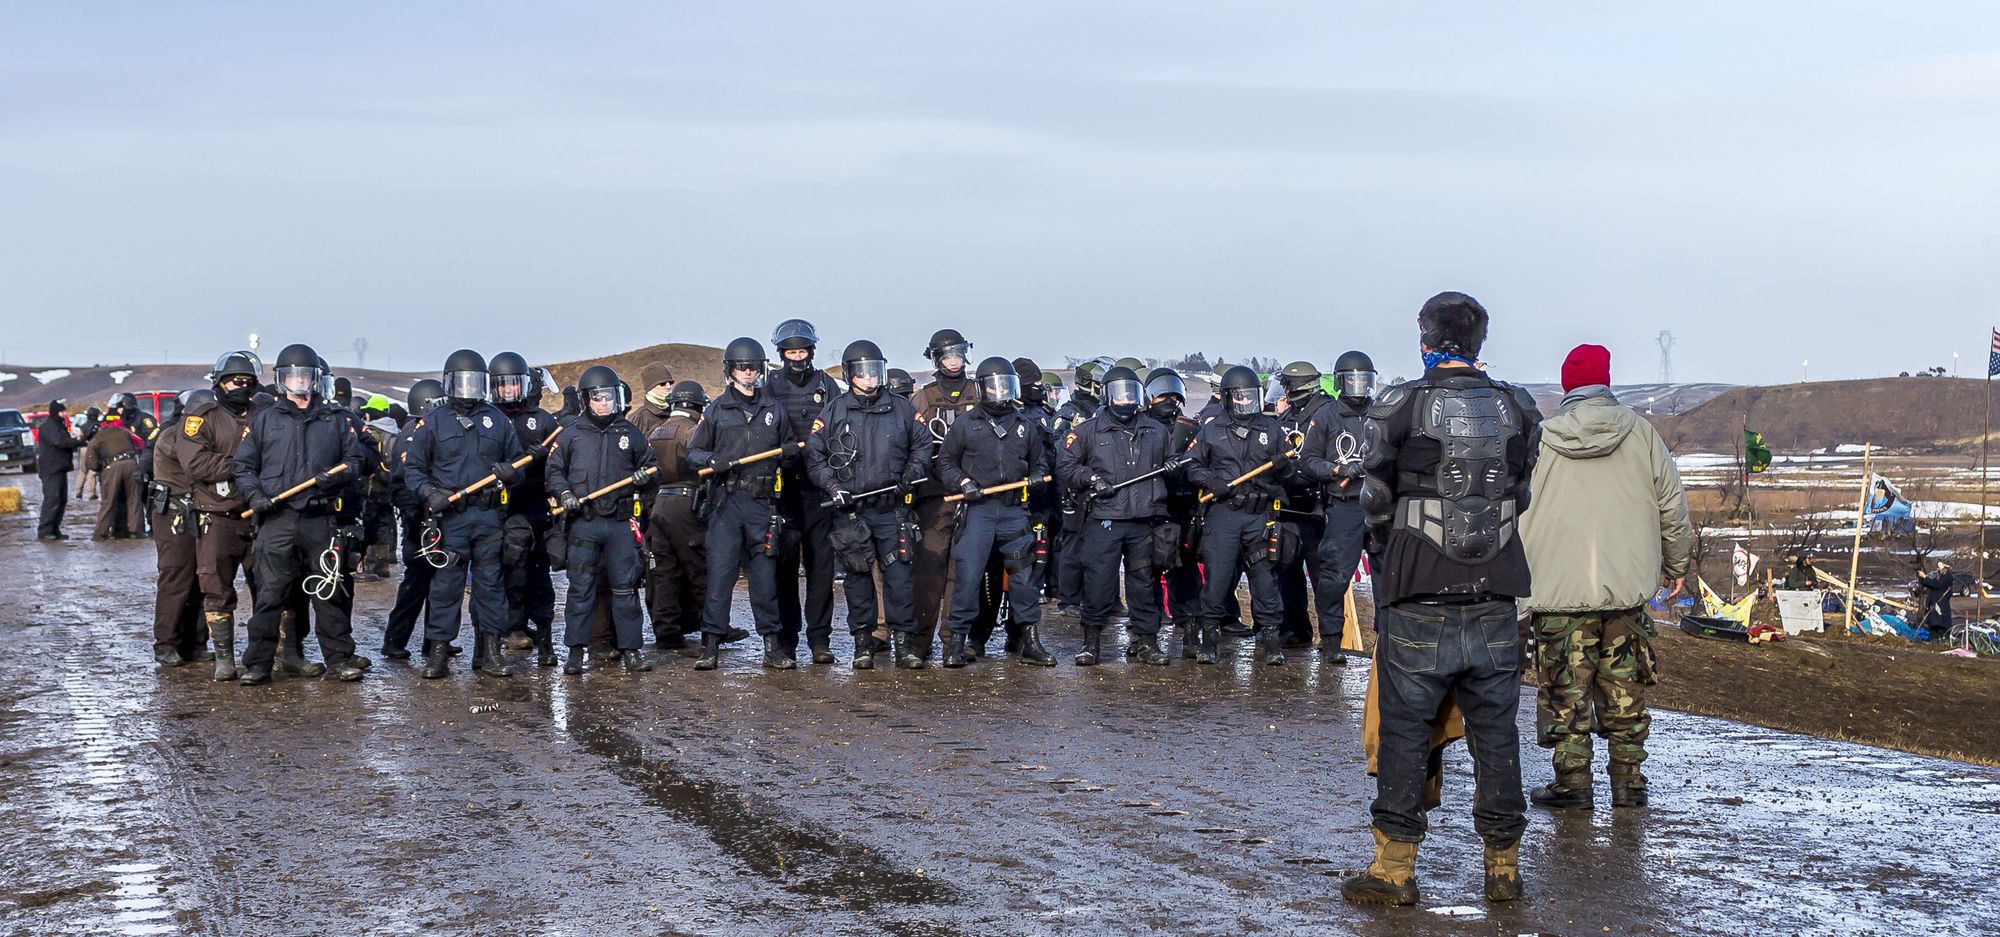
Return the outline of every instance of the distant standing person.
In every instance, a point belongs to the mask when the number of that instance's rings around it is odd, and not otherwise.
[[[1934,639],[1948,638],[1953,616],[1951,602],[1954,578],[1948,565],[1941,562],[1936,565],[1932,575],[1918,578],[1918,585],[1924,590],[1924,612],[1921,625],[1930,630]]]
[[[143,445],[138,437],[124,427],[120,418],[113,414],[107,414],[85,450],[85,465],[99,474],[101,499],[93,540],[136,537],[144,530],[137,460]]]
[[[1663,582],[1669,588],[1688,571],[1690,535],[1687,500],[1670,451],[1651,424],[1617,400],[1610,388],[1610,354],[1603,346],[1585,344],[1571,351],[1561,370],[1565,395],[1556,413],[1543,422],[1540,453],[1531,482],[1535,503],[1522,520],[1522,536],[1533,573],[1533,595],[1521,603],[1530,615],[1541,687],[1538,699],[1539,744],[1552,749],[1556,780],[1530,793],[1534,804],[1555,809],[1592,808],[1592,732],[1606,736],[1613,807],[1644,807],[1647,802],[1647,780],[1640,770],[1650,725],[1644,690],[1655,682],[1654,626],[1645,604]]]
[[[49,402],[47,414],[37,429],[36,463],[42,494],[37,535],[39,540],[50,541],[67,539],[60,528],[69,498],[68,476],[74,467],[74,454],[80,443],[69,431],[65,405],[58,399]]]

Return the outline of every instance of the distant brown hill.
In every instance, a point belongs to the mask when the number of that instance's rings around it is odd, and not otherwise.
[[[1805,451],[1847,443],[1872,443],[1879,447],[1922,451],[1955,452],[1978,448],[1984,407],[1984,380],[1918,377],[1737,387],[1676,416],[1654,415],[1652,419],[1674,452],[1733,451],[1745,426],[1762,434],[1770,448],[1783,451]]]
[[[63,399],[74,409],[103,404],[117,392],[180,391],[203,386],[210,364],[136,364],[48,367],[9,364],[0,367],[0,407],[41,411],[51,399]],[[436,377],[435,372],[422,374],[335,366],[335,373],[349,378],[361,394],[382,393],[397,401],[403,400],[411,381],[419,377]]]
[[[582,372],[590,366],[602,364],[611,367],[621,379],[632,385],[635,396],[646,389],[638,386],[640,372],[647,364],[657,361],[666,365],[676,380],[696,380],[712,395],[722,384],[722,349],[713,346],[679,343],[666,343],[601,357],[545,365],[561,386],[573,385]],[[545,401],[545,405],[560,406],[560,398],[551,402]]]

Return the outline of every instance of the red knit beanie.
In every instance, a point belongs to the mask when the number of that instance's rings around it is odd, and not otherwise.
[[[1582,344],[1575,347],[1566,357],[1561,368],[1561,383],[1565,393],[1584,386],[1610,384],[1610,352],[1603,346],[1591,344]]]

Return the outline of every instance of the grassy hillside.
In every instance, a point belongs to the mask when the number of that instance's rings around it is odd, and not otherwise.
[[[1773,450],[1803,451],[1846,443],[1872,443],[1879,447],[1946,453],[1978,448],[1986,387],[1983,380],[1911,377],[1734,388],[1677,416],[1654,415],[1654,422],[1675,452],[1734,451],[1744,426],[1762,433]]]

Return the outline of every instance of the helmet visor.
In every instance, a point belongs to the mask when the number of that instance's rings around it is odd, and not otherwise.
[[[1378,374],[1374,371],[1343,371],[1338,374],[1338,388],[1342,397],[1372,398],[1377,388]]]
[[[590,388],[583,392],[585,402],[591,412],[603,415],[621,412],[627,409],[629,401],[625,387],[622,385]]]
[[[1103,399],[1106,404],[1115,407],[1137,407],[1141,405],[1142,386],[1138,380],[1124,379],[1103,383]]]
[[[499,403],[512,404],[525,401],[531,392],[532,380],[529,375],[503,375],[491,378],[493,399]]]
[[[317,366],[292,366],[276,368],[274,376],[279,387],[286,395],[306,397],[321,392],[321,372]]]
[[[1151,377],[1146,384],[1146,394],[1150,401],[1166,395],[1174,395],[1180,397],[1184,403],[1186,399],[1186,389],[1184,380],[1176,374],[1165,374]]]
[[[954,368],[963,368],[967,357],[972,346],[970,342],[959,342],[942,345],[935,349],[933,355],[934,362],[941,367]]]
[[[844,366],[849,386],[860,393],[871,394],[881,390],[886,381],[888,368],[886,360],[876,359],[863,359],[845,362]]]
[[[751,387],[759,386],[767,368],[767,361],[762,359],[744,359],[725,362],[726,376],[732,381]]]
[[[1225,391],[1227,408],[1231,414],[1248,415],[1260,412],[1262,408],[1261,395],[1257,388],[1235,388]]]
[[[226,353],[217,359],[210,373],[219,376],[224,373],[226,367],[232,358],[243,358],[249,362],[251,369],[250,376],[254,379],[260,379],[263,371],[263,366],[260,359],[252,352],[245,350],[239,350]],[[240,365],[236,371],[242,371]]]
[[[486,399],[491,381],[486,371],[453,371],[445,373],[443,382],[446,387],[447,397],[460,400],[481,400]]]
[[[999,373],[980,378],[980,387],[984,402],[1003,403],[1017,402],[1020,398],[1020,385],[1018,375],[1013,374]]]

